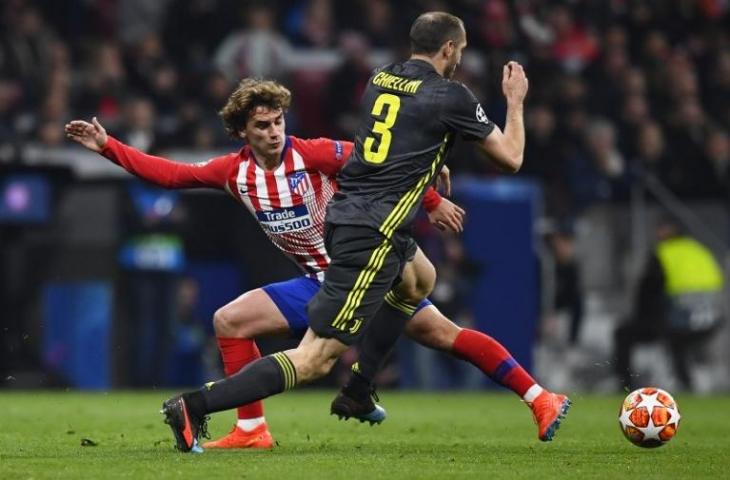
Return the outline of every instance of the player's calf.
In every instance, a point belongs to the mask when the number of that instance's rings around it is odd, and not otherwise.
[[[348,347],[337,340],[329,338],[318,337],[310,330],[297,348],[286,352],[296,371],[298,383],[307,383],[322,377],[329,373],[339,357]]]
[[[431,305],[421,309],[409,320],[405,327],[404,333],[410,338],[416,342],[426,347],[445,352],[452,353],[454,343],[462,329],[440,313],[435,306]]]

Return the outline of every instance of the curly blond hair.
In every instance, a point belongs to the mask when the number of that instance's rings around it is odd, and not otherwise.
[[[232,137],[239,138],[240,133],[245,127],[251,113],[257,106],[266,106],[274,110],[278,109],[287,110],[291,102],[291,91],[276,81],[250,78],[246,78],[241,81],[236,89],[230,96],[226,104],[219,113],[223,121],[226,132]]]

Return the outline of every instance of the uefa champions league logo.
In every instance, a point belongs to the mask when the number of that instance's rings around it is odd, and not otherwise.
[[[486,115],[480,103],[478,103],[476,109],[476,118],[479,122],[487,124],[488,120]]]

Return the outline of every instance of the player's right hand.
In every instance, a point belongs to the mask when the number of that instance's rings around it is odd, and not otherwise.
[[[435,209],[428,213],[428,217],[431,224],[442,230],[457,233],[463,232],[463,224],[465,212],[462,208],[445,198],[442,198],[440,203]]]
[[[90,150],[100,153],[108,141],[108,136],[105,130],[94,116],[91,123],[81,120],[74,120],[65,125],[65,132],[67,137],[77,142]]]
[[[527,93],[529,87],[529,83],[523,68],[518,62],[510,61],[503,68],[502,90],[504,95],[508,102],[515,102],[522,103]]]

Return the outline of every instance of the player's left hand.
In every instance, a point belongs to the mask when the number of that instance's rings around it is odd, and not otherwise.
[[[450,196],[451,192],[450,172],[449,168],[445,165],[443,165],[441,170],[438,175],[436,181],[436,187],[437,189],[441,188],[444,195],[446,196]]]
[[[463,223],[465,212],[462,208],[445,198],[443,198],[439,204],[435,209],[428,213],[428,217],[431,224],[442,230],[447,230],[457,233],[463,232]]]
[[[107,142],[108,138],[106,131],[94,116],[91,123],[81,120],[74,120],[65,125],[65,132],[67,137],[75,141],[88,149],[98,153],[102,151]]]

